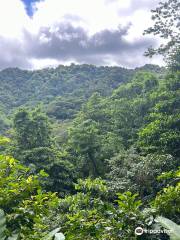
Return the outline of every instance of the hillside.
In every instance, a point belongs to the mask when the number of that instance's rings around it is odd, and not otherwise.
[[[55,100],[64,98],[58,108],[53,109],[53,103],[57,108],[57,102],[53,101],[48,104],[48,109],[44,108],[47,112],[52,111],[60,119],[64,118],[68,121],[52,121],[38,108],[17,110],[13,117],[12,133],[9,139],[0,137],[1,152],[9,156],[1,156],[0,187],[0,203],[7,216],[11,217],[13,224],[7,227],[12,233],[16,230],[21,231],[27,238],[21,239],[33,239],[30,235],[35,235],[35,239],[39,239],[57,226],[62,226],[62,232],[67,240],[79,238],[83,240],[90,236],[89,240],[120,239],[133,239],[135,228],[139,225],[152,230],[157,216],[163,216],[179,224],[179,207],[180,199],[178,179],[179,175],[178,169],[180,152],[179,148],[180,132],[179,115],[180,97],[179,87],[180,72],[169,72],[165,75],[158,71],[148,71],[146,65],[146,71],[139,69],[134,70],[132,78],[121,84],[106,96],[88,89],[83,85],[88,94],[93,93],[90,97],[82,95],[71,95],[72,99],[68,99],[70,105],[67,104],[67,95],[60,96]],[[73,105],[81,96],[88,99],[79,110]],[[33,233],[28,231],[30,225],[23,222],[25,216],[27,220],[32,219],[32,224]],[[45,218],[39,217],[39,211],[45,213]],[[159,239],[166,240],[166,236],[162,234]],[[45,95],[43,95],[44,103],[48,103]],[[78,113],[73,116],[71,110],[75,110]],[[36,94],[36,103],[40,102]],[[17,213],[23,217],[17,219]],[[9,205],[16,206],[10,209]],[[25,103],[31,104],[32,100]],[[80,90],[76,88],[73,92]],[[157,239],[147,237],[151,240]],[[65,116],[68,112],[71,115]],[[45,233],[44,228],[48,229]]]
[[[3,23],[11,24],[0,24],[0,45],[1,51],[0,70],[0,240],[148,240],[180,240],[180,47],[179,0],[164,0],[156,6],[155,1],[143,1],[131,0],[126,7],[119,1],[67,1],[57,1],[19,0],[10,2],[22,3],[21,8],[13,4],[11,12],[9,6],[10,0],[6,0],[0,6]],[[73,64],[35,70],[40,67],[68,63],[73,61],[82,65]],[[22,29],[16,34],[16,20],[20,20]],[[150,64],[140,65],[145,62],[161,64],[165,63],[165,68]],[[7,9],[2,8],[6,1]],[[133,69],[127,69],[131,66],[138,66]],[[148,12],[151,8],[151,20]],[[20,11],[15,16],[16,8]],[[155,57],[150,60],[144,57]],[[26,8],[28,14],[23,14]],[[32,6],[32,13],[28,12]],[[109,66],[102,66],[105,62]],[[110,67],[112,63],[117,66]],[[51,12],[53,18],[51,23]]]
[[[32,71],[21,70],[17,68],[11,68],[0,71],[0,82],[1,96],[0,101],[8,110],[25,104],[32,105],[40,101],[46,102],[47,103],[53,99],[58,96],[63,96],[67,95],[88,97],[95,91],[99,91],[106,95],[114,88],[118,86],[120,83],[128,81],[129,77],[132,75],[133,71],[121,68],[111,67],[113,68],[105,67],[97,67],[89,65],[73,65],[69,66],[60,66],[54,69],[47,69]]]
[[[61,65],[56,68],[49,68],[41,70],[29,71],[16,68],[10,68],[0,71],[0,104],[2,112],[9,113],[16,108],[25,105],[30,107],[41,103],[48,105],[47,110],[48,108],[49,115],[61,119],[71,118],[74,113],[74,108],[79,110],[81,104],[95,92],[99,92],[103,97],[111,94],[112,90],[118,87],[122,83],[128,82],[132,77],[136,71],[142,70],[160,72],[163,70],[156,65],[145,65],[144,67],[132,70],[119,67],[98,67],[91,65],[75,65],[73,64],[69,66],[65,66]],[[64,113],[58,114],[58,108],[64,109]]]

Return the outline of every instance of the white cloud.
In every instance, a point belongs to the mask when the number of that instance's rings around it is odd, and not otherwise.
[[[24,28],[28,29],[30,26],[30,19],[27,15],[26,13],[24,4],[19,0],[0,0],[0,36],[4,36],[2,37],[21,39],[22,35],[22,32]]]
[[[49,58],[43,59],[33,59],[33,57],[30,61],[32,66],[34,66],[34,69],[41,69],[45,67],[56,67],[60,64],[70,65],[71,63],[71,61],[63,62],[53,59],[47,59]]]
[[[0,68],[12,66],[25,67],[30,67],[39,68],[60,63],[68,64],[72,61],[79,63],[83,62],[99,64],[115,65],[119,64],[123,66],[131,67],[142,64],[151,60],[146,59],[141,55],[152,41],[152,38],[142,36],[142,31],[151,24],[150,13],[150,9],[158,0],[61,0],[42,0],[33,4],[34,13],[31,19],[27,14],[24,5],[21,0],[0,0],[0,50],[3,54],[0,58]],[[121,33],[118,26],[127,27],[130,22],[131,24],[127,32]],[[117,48],[113,45],[113,39],[118,48],[116,52],[113,50]],[[134,54],[139,54],[135,61]],[[75,47],[76,49],[72,49],[68,43]],[[98,42],[96,47],[94,40],[102,42]],[[157,58],[152,61],[160,61]],[[110,34],[107,40],[107,33]],[[111,42],[112,47],[108,47]],[[62,34],[61,27],[64,32]],[[140,44],[142,41],[142,47]]]
[[[35,4],[36,11],[33,18],[34,23],[36,27],[48,26],[52,26],[53,24],[65,21],[71,23],[75,27],[79,26],[85,28],[91,34],[93,34],[104,29],[111,29],[117,27],[119,24],[119,20],[117,12],[115,9],[112,9],[110,3],[109,5],[105,4],[105,0],[98,0],[94,1],[90,0],[89,1],[81,0],[46,0]],[[69,15],[69,20],[68,18]]]

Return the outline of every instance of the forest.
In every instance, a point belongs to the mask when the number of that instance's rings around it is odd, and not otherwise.
[[[8,68],[0,71],[0,208],[0,240],[122,240],[180,240],[180,169],[179,165],[180,157],[180,71],[179,18],[180,4],[178,0],[169,0],[162,2],[152,11],[154,26],[146,30],[144,34],[154,34],[168,40],[156,49],[149,48],[145,54],[149,57],[159,54],[165,57],[166,67],[148,64],[140,68],[130,69],[119,67],[99,67],[87,64],[66,66],[61,65],[56,68],[48,68],[40,70],[23,70],[16,68]]]

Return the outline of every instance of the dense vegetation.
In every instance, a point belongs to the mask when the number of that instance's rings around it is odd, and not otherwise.
[[[72,65],[68,67],[60,66],[56,69],[46,69],[38,71],[24,71],[17,69],[7,69],[0,72],[1,104],[0,130],[3,135],[0,139],[0,239],[45,240],[85,240],[125,240],[142,239],[153,240],[180,239],[180,171],[179,167],[180,153],[180,72],[178,58],[178,51],[173,50],[173,55],[176,59],[166,69],[151,65],[147,65],[140,69],[130,70],[114,67],[97,67],[90,65]],[[164,6],[171,9],[173,1],[169,0],[169,5],[160,4],[161,11],[156,10],[158,20],[155,27],[160,24]],[[172,50],[160,47],[159,52],[168,50],[168,64],[172,56]],[[137,227],[142,227],[146,231],[141,235],[134,234]],[[175,7],[179,7],[178,2],[174,1]],[[148,32],[156,32],[152,27]],[[170,231],[165,233],[165,229]],[[159,25],[159,34],[161,29]]]
[[[58,125],[53,125],[44,112],[39,107],[33,110],[25,108],[20,109],[15,113],[13,121],[13,128],[7,132],[11,136],[11,140],[2,137],[1,144],[2,155],[1,160],[1,198],[0,206],[6,213],[8,234],[20,234],[21,239],[41,239],[52,230],[60,226],[67,239],[136,239],[134,231],[137,226],[149,229],[153,229],[155,216],[162,215],[169,218],[179,224],[180,189],[177,180],[180,174],[177,170],[179,162],[180,125],[179,120],[180,93],[179,86],[180,72],[169,72],[166,76],[151,72],[139,71],[126,83],[122,84],[112,92],[111,96],[103,96],[97,92],[92,95],[77,113],[75,118],[66,127],[65,133],[59,132],[58,140],[53,135],[53,128]],[[142,239],[157,239],[157,235],[151,235],[145,234]],[[167,239],[164,235],[158,235],[159,239]],[[17,158],[20,162],[13,159]]]
[[[74,118],[76,114],[80,109],[82,104],[86,102],[89,97],[95,92],[99,92],[101,95],[106,96],[111,94],[113,89],[117,88],[121,83],[128,82],[139,69],[132,70],[119,67],[98,67],[91,65],[78,65],[72,64],[69,66],[65,66],[61,65],[55,69],[50,68],[34,71],[21,70],[17,68],[11,68],[0,71],[0,89],[1,93],[0,100],[0,112],[2,113],[0,119],[1,133],[5,130],[10,123],[7,118],[7,115],[11,115],[18,107],[27,106],[31,108],[39,104],[44,105],[44,110],[50,118],[54,118],[58,120],[68,120]],[[147,71],[154,71],[160,73],[164,70],[158,66],[150,65],[146,65],[141,69],[147,69]]]

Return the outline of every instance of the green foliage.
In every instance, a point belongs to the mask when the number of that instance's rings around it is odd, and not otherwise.
[[[174,68],[171,69],[175,70],[179,69],[179,46],[180,48],[179,39],[180,30],[179,17],[180,5],[178,0],[168,0],[166,1],[160,2],[158,7],[154,10],[152,10],[153,16],[152,14],[152,19],[154,22],[154,26],[149,28],[145,31],[145,34],[150,34],[159,35],[161,38],[166,39],[166,42],[162,44],[156,49],[150,48],[146,54],[150,56],[151,56],[158,53],[158,54],[162,54],[167,57],[168,54],[168,60],[170,60],[170,66]]]
[[[16,134],[16,138],[18,146],[22,150],[26,150],[34,148],[43,147],[49,147],[51,144],[51,135],[49,122],[47,117],[41,113],[39,109],[37,109],[34,111],[30,112],[26,109],[22,109],[17,112],[14,118],[14,127]]]
[[[178,219],[178,217],[180,213],[180,208],[179,210],[180,202],[180,186],[178,185],[176,186],[171,186],[163,189],[163,191],[157,196],[155,200],[154,205],[158,210],[158,211],[163,213],[165,217],[166,216],[169,217],[173,219]]]
[[[169,116],[157,116],[157,119],[156,119],[147,125],[147,127],[142,130],[139,135],[141,140],[140,145],[149,147],[148,148],[148,150],[153,151],[157,151],[161,149],[162,153],[166,153],[179,154],[179,143],[180,139],[179,128],[179,122],[180,116],[178,113],[177,115]]]
[[[40,103],[43,103],[48,114],[50,116],[56,117],[58,119],[72,118],[79,109],[81,104],[91,96],[95,92],[99,92],[104,95],[108,95],[111,94],[112,90],[117,87],[120,83],[128,81],[135,71],[117,67],[98,67],[91,65],[83,64],[85,65],[77,65],[73,64],[69,66],[65,66],[61,65],[56,68],[48,68],[41,70],[28,71],[26,70],[21,70],[17,68],[10,68],[0,71],[0,88],[1,90],[0,103],[4,109],[5,113],[10,112],[20,106],[26,106],[33,107]]]
[[[93,180],[90,178],[86,179],[85,181],[81,179],[79,179],[77,184],[75,184],[75,189],[78,191],[80,191],[86,194],[87,193],[91,193],[91,195],[95,197],[97,196],[101,196],[105,194],[107,194],[108,191],[105,181],[99,178],[97,178]]]
[[[63,152],[59,151],[54,142],[52,136],[50,122],[48,118],[45,114],[41,113],[39,109],[36,109],[30,112],[28,109],[24,109],[17,112],[14,118],[15,141],[14,146],[11,151],[15,157],[22,161],[25,165],[30,167],[36,173],[43,169],[48,173],[49,177],[44,183],[45,188],[48,190],[62,192],[61,194],[67,191],[70,191],[72,187],[72,183],[75,177],[73,165],[63,156]]]
[[[129,212],[138,210],[141,205],[141,201],[139,200],[138,202],[136,199],[138,195],[139,194],[134,194],[134,196],[131,192],[127,191],[129,192],[126,192],[122,194],[118,193],[117,196],[118,194],[118,200],[115,201],[117,201],[120,208],[124,211]]]
[[[6,222],[6,218],[3,210],[1,208],[0,210],[0,239],[3,240],[18,240],[19,238],[19,234],[12,234],[11,236],[7,237],[6,231],[7,233]]]
[[[158,213],[171,219],[178,222],[179,224],[180,205],[180,170],[176,170],[178,171],[171,171],[163,174],[158,177],[159,181],[166,180],[168,180],[167,186],[160,191],[157,195],[154,201],[153,200],[152,206],[156,208]]]
[[[0,143],[1,147],[3,145],[5,145],[10,142],[10,139],[6,137],[2,136],[0,136]]]
[[[53,117],[57,119],[62,120],[70,119],[74,118],[80,109],[82,104],[85,102],[85,99],[71,96],[68,95],[66,96],[54,98],[56,99],[49,104],[48,103],[47,110],[46,109],[48,116]]]
[[[127,240],[132,239],[165,240],[168,236],[162,235],[157,236],[145,234],[139,237],[135,235],[136,226],[140,226],[144,229],[152,229],[156,215],[167,217],[179,224],[180,205],[179,172],[175,170],[178,165],[180,154],[179,147],[180,139],[179,116],[180,97],[179,86],[180,73],[176,68],[174,72],[166,74],[166,70],[150,64],[134,70],[129,70],[117,67],[97,67],[90,65],[75,65],[69,66],[60,66],[55,69],[47,69],[35,71],[24,71],[17,69],[7,69],[0,72],[0,88],[2,93],[0,97],[0,106],[2,114],[0,120],[0,132],[5,132],[6,137],[0,137],[1,152],[10,153],[13,157],[5,155],[0,155],[0,207],[4,212],[0,212],[0,238],[9,239],[36,240],[41,239],[48,240],[85,240]],[[169,20],[176,21],[176,13],[171,17],[164,9],[173,13],[177,1],[168,0],[169,5],[162,3],[154,12],[155,27],[146,31],[157,34],[162,33],[164,37],[174,33],[169,24]],[[171,62],[176,67],[179,60],[178,45],[177,52],[171,51],[172,37],[167,45],[162,47],[158,52],[167,50],[173,54]],[[177,236],[177,227],[169,220],[158,217],[159,222],[169,229],[173,229],[171,238]],[[15,111],[12,130],[6,131],[9,127],[7,114],[11,114]],[[162,28],[162,18],[166,18],[167,28]],[[41,109],[34,106],[41,103]],[[27,106],[17,110],[19,106]],[[51,122],[47,116],[51,117]]]
[[[154,105],[151,110],[148,120],[147,124],[140,129],[139,134],[139,143],[140,147],[149,152],[157,152],[167,153],[171,154],[175,156],[179,156],[179,150],[180,132],[179,115],[180,111],[179,106],[180,106],[179,89],[179,76],[180,78],[179,71],[175,73],[167,76],[165,80],[161,84],[158,95],[151,96],[154,98]]]
[[[139,129],[143,125],[146,120],[146,117],[149,112],[150,108],[155,104],[151,101],[150,96],[155,90],[159,86],[159,82],[154,74],[146,72],[138,72],[134,77],[131,82],[121,86],[115,90],[112,96],[109,100],[110,102],[108,105],[111,110],[110,114],[111,118],[111,123],[115,124],[113,131],[117,133],[122,137],[123,145],[127,148],[132,145],[133,142],[137,140],[137,133]]]
[[[56,207],[58,203],[58,199],[55,193],[47,193],[43,191],[40,186],[40,178],[46,176],[42,170],[38,175],[32,175],[30,169],[23,166],[17,161],[11,157],[0,155],[0,167],[1,165],[0,174],[0,208],[4,210],[6,214],[7,220],[7,235],[15,234],[19,233],[21,238],[19,239],[33,239],[33,235],[42,236],[50,230],[48,225],[43,222],[43,216],[51,215],[51,213]]]
[[[11,121],[9,120],[4,112],[5,111],[0,109],[0,134],[4,134],[10,127],[11,123]]]
[[[129,190],[133,192],[139,192],[142,198],[148,195],[152,197],[158,190],[161,186],[156,179],[158,175],[165,171],[175,168],[175,160],[172,156],[168,155],[149,154],[145,156],[139,154],[133,149],[128,150],[130,151],[125,151],[112,158],[108,161],[110,169],[110,171],[108,174],[108,179],[110,180],[109,184],[110,184],[112,190],[116,192],[121,191]]]
[[[74,195],[69,196],[64,199],[60,201],[59,211],[60,215],[58,217],[59,222],[65,235],[67,240],[72,239],[86,239],[90,240],[101,239],[111,239],[115,240],[122,239],[136,239],[134,232],[136,224],[143,224],[144,216],[140,212],[141,201],[137,200],[137,196],[129,192],[122,194],[118,194],[118,198],[116,205],[108,202],[107,198],[108,194],[108,190],[103,180],[97,179],[92,180],[88,179],[86,180],[80,180],[76,186],[76,188],[79,192]]]
[[[166,229],[170,231],[169,232],[170,240],[180,240],[180,226],[175,223],[172,221],[166,218],[158,216],[156,220]]]
[[[0,239],[3,240],[4,240],[6,236],[5,237],[6,225],[6,219],[4,213],[4,211],[0,209]]]
[[[76,128],[72,128],[70,134],[70,143],[77,153],[79,153],[81,157],[82,156],[79,163],[76,163],[81,167],[82,167],[85,174],[85,175],[98,176],[100,173],[100,163],[96,161],[96,156],[98,152],[99,148],[98,135],[98,125],[95,121],[91,120],[87,120],[79,124]]]
[[[61,230],[59,229],[61,228],[58,228],[52,231],[46,236],[42,239],[45,240],[53,240],[51,239],[58,240],[65,240],[65,238],[63,234],[58,232]]]

